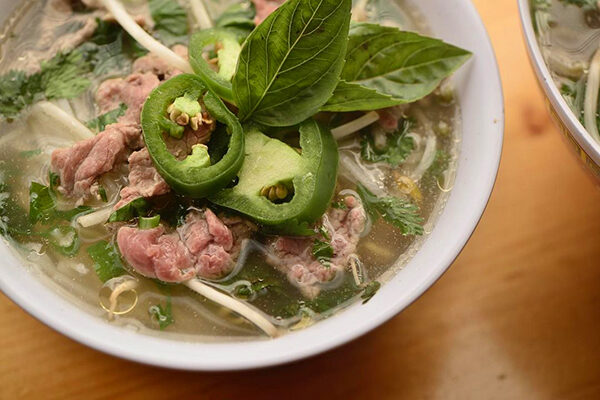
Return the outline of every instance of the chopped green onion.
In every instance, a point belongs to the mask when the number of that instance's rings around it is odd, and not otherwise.
[[[140,217],[139,220],[139,228],[143,230],[150,229],[152,229],[158,227],[160,223],[160,215],[155,215],[157,216],[149,217]]]

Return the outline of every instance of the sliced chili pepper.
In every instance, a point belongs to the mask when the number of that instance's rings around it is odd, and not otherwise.
[[[218,96],[208,90],[200,78],[194,75],[182,74],[168,80],[153,91],[145,102],[142,113],[142,125],[145,142],[151,157],[159,173],[175,192],[195,198],[207,197],[229,184],[240,169],[244,159],[244,134],[238,120],[225,106]],[[211,159],[206,145],[197,145],[193,147],[192,154],[180,161],[169,152],[162,133],[167,133],[175,137],[182,137],[185,129],[193,129],[194,123],[198,124],[198,119],[201,115],[189,115],[188,112],[194,113],[200,110],[206,111],[217,121],[225,125],[226,129],[217,129],[213,135],[226,135],[229,139],[227,148],[222,158],[211,165]],[[189,126],[181,126],[182,121],[189,121]],[[223,138],[217,138],[220,142]]]
[[[232,85],[231,81],[235,71],[241,48],[236,35],[224,29],[216,28],[199,31],[191,37],[189,45],[189,54],[190,62],[195,72],[200,76],[209,88],[229,103],[234,104],[234,97],[232,93]],[[204,49],[210,45],[221,47],[215,51],[217,57],[219,70],[217,72],[204,57]]]
[[[338,161],[337,145],[330,131],[313,120],[308,120],[299,126],[301,150],[297,150],[279,140],[267,136],[254,127],[246,128],[246,156],[243,167],[239,172],[237,185],[223,190],[208,199],[219,205],[239,212],[267,227],[274,232],[295,235],[310,235],[316,233],[309,226],[324,214],[332,198],[336,184]]]

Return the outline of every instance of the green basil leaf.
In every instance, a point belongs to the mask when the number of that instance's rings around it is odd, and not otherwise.
[[[321,108],[321,111],[344,112],[378,110],[402,104],[403,102],[389,95],[381,93],[376,90],[365,87],[355,83],[349,83],[341,80],[329,101]]]
[[[96,243],[88,248],[87,251],[94,262],[94,267],[97,274],[101,281],[105,282],[111,279],[122,275],[126,273],[126,271],[121,260],[120,254],[114,245],[103,240]]]
[[[243,47],[233,81],[233,92],[240,111],[239,116],[242,121],[251,120],[269,126],[290,126],[300,123],[315,114],[329,99],[338,83],[339,76],[343,66],[347,43],[351,6],[351,0],[288,0],[250,34]]]
[[[404,103],[414,102],[430,94],[444,78],[448,77],[471,57],[471,53],[437,39],[425,37],[413,32],[407,32],[391,27],[385,27],[374,24],[362,23],[353,25],[351,29],[345,65],[341,75],[342,82],[330,100],[323,109],[329,111],[367,111]],[[360,96],[367,96],[364,101],[360,101]],[[377,95],[364,90],[376,91]]]

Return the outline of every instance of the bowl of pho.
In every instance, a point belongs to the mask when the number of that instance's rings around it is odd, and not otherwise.
[[[598,117],[598,95],[600,88],[600,3],[593,0],[519,0],[522,23],[530,57],[539,82],[545,93],[551,114],[569,143],[593,175],[600,178],[600,138]]]
[[[0,206],[3,262],[0,289],[17,304],[49,326],[82,343],[113,355],[153,365],[192,370],[228,370],[275,365],[311,356],[347,342],[380,325],[408,306],[438,279],[462,250],[484,211],[496,177],[502,145],[503,123],[502,93],[496,61],[484,28],[470,1],[287,0],[216,1],[204,0],[67,0],[19,1],[0,0],[4,14],[0,34]]]

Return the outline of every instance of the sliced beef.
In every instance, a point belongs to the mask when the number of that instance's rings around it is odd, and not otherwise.
[[[257,26],[261,23],[273,12],[281,5],[283,4],[285,0],[252,0],[255,6],[256,12],[256,16],[254,21]]]
[[[334,251],[334,255],[329,262],[322,263],[313,256],[312,251],[315,239],[284,237],[279,237],[272,241],[271,247],[276,257],[276,261],[272,264],[287,274],[289,280],[295,285],[300,288],[307,297],[314,297],[320,292],[319,284],[333,280],[337,273],[347,267],[349,263],[349,256],[355,252],[366,222],[366,213],[361,203],[354,196],[348,196],[344,198],[346,209],[332,208],[323,218],[323,225],[327,230],[330,237],[329,241]]]
[[[140,121],[140,116],[143,105],[152,90],[156,88],[160,82],[157,76],[148,72],[146,73],[134,73],[124,78],[117,78],[104,81],[99,87],[96,93],[96,100],[101,114],[118,108],[122,102],[127,105],[127,109],[126,114],[119,118],[119,122],[125,122],[139,125]]]
[[[152,53],[146,55],[137,59],[133,64],[133,72],[142,73],[151,73],[157,76],[161,80],[166,80],[184,72],[174,68],[161,58]],[[178,55],[187,60],[188,58],[188,48],[182,45],[176,45],[171,49]]]
[[[199,276],[210,279],[216,279],[225,276],[232,270],[234,265],[232,257],[230,253],[233,247],[233,234],[225,224],[211,211],[208,208],[203,214],[198,212],[192,212],[187,215],[185,224],[178,229],[180,236],[189,250],[196,258],[196,269]]]
[[[232,229],[221,220],[211,210],[207,209],[203,211],[195,210],[190,212],[186,217],[185,224],[178,228],[176,232],[166,233],[163,226],[149,230],[144,230],[128,227],[123,227],[118,231],[117,240],[121,253],[126,261],[139,273],[148,277],[155,277],[167,282],[181,282],[197,276],[208,279],[219,279],[230,273],[234,266],[234,260],[238,257],[242,242],[253,234],[251,229],[239,229],[239,221],[230,219]]]
[[[144,146],[139,119],[141,110],[145,100],[149,94],[159,83],[157,76],[150,74],[133,74],[124,79],[112,79],[104,82],[100,87],[96,96],[101,112],[109,111],[124,103],[128,106],[127,112],[114,124],[108,125],[105,130],[94,137],[80,142],[69,148],[55,150],[52,154],[51,169],[60,175],[60,185],[59,189],[64,196],[76,198],[80,204],[92,195],[92,189],[97,179],[103,174],[126,162],[131,152]]]
[[[125,162],[132,149],[139,147],[139,128],[134,125],[119,123],[107,126],[106,130],[91,138],[80,142],[69,148],[55,150],[52,154],[51,161],[51,169],[60,175],[59,191],[65,196],[77,198],[82,201],[91,196],[91,189],[99,176],[112,170],[116,166]]]
[[[196,274],[193,257],[180,239],[177,233],[166,234],[163,226],[148,230],[141,230],[136,228],[126,227],[120,228],[117,235],[117,242],[122,255],[126,260],[137,272],[146,277],[159,279],[165,282],[181,282],[193,278]]]
[[[379,118],[378,124],[382,127],[384,131],[388,133],[392,133],[397,131],[400,118],[394,111],[393,109],[383,109],[376,112],[379,114],[380,120]]]
[[[140,197],[150,197],[162,195],[168,193],[171,189],[160,175],[156,169],[151,159],[147,148],[144,148],[131,154],[128,159],[129,165],[129,185],[122,189],[120,194],[121,198],[114,208],[118,209],[132,201]]]
[[[138,198],[143,197],[147,198],[162,195],[168,193],[171,189],[157,171],[146,147],[130,155],[128,160],[129,164],[129,168],[128,185],[122,189],[120,195],[121,199],[114,207],[115,210]],[[208,143],[216,125],[215,121],[207,117],[208,123],[201,125],[197,131],[193,131],[188,128],[185,133],[183,139],[176,139],[169,136],[165,135],[165,142],[170,152],[179,160],[183,160],[190,154],[194,145]]]

